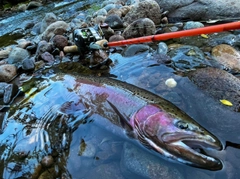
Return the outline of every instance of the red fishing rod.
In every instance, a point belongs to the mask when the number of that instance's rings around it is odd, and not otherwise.
[[[67,53],[77,52],[77,51],[83,54],[87,51],[93,49],[98,49],[102,47],[106,47],[123,46],[133,44],[152,42],[166,40],[176,38],[191,36],[199,35],[204,34],[208,34],[220,32],[233,30],[240,29],[240,21],[236,21],[238,22],[234,22],[217,25],[213,25],[211,26],[193,29],[179,31],[161,34],[147,36],[135,38],[124,40],[111,42],[107,42],[100,45],[94,46],[94,43],[102,40],[104,35],[99,25],[93,28],[93,27],[81,29],[76,29],[73,34],[75,45],[69,46],[64,47],[64,52]]]
[[[124,46],[125,45],[135,44],[151,42],[166,40],[176,38],[191,36],[199,35],[204,34],[208,34],[226,31],[240,29],[240,21],[236,22],[233,22],[224,24],[216,25],[205,27],[187,30],[180,31],[167,33],[154,35],[147,36],[129,39],[125,40],[110,42],[104,44],[104,48],[105,47]]]

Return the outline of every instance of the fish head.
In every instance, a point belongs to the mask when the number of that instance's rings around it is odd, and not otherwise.
[[[221,150],[222,146],[221,142],[212,134],[202,127],[190,117],[179,109],[177,108],[177,112],[172,112],[174,111],[167,112],[157,105],[152,105],[150,104],[145,106],[135,113],[131,118],[130,122],[133,128],[135,135],[141,142],[143,144],[151,148],[165,156],[174,160],[176,160],[182,163],[205,169],[212,170],[218,170],[222,169],[222,164],[220,160],[213,157],[209,156],[205,153],[205,150]]]

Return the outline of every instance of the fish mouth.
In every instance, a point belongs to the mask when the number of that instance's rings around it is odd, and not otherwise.
[[[198,134],[185,134],[177,132],[178,133],[170,134],[165,134],[162,136],[163,142],[164,142],[169,153],[176,157],[183,162],[187,164],[206,169],[211,170],[218,170],[222,169],[222,162],[218,159],[208,155],[206,151],[213,150],[220,150],[223,148],[221,142],[215,137],[209,134],[202,135]]]

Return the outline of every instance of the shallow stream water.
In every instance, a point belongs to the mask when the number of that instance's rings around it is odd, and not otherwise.
[[[59,65],[59,69],[47,70],[45,76],[38,78],[34,81],[37,85],[31,88],[36,91],[27,102],[11,109],[10,114],[8,111],[2,112],[1,118],[0,151],[0,176],[5,179],[10,178],[27,178],[34,172],[44,156],[52,155],[55,163],[54,168],[63,178],[134,178],[132,177],[144,178],[143,171],[147,170],[143,165],[134,163],[134,169],[127,172],[123,170],[132,169],[125,163],[132,164],[126,161],[134,159],[134,155],[131,159],[126,158],[127,148],[129,139],[114,134],[110,131],[105,129],[108,127],[92,122],[87,122],[88,111],[81,110],[77,107],[67,112],[73,116],[67,120],[62,115],[54,115],[56,111],[59,107],[70,99],[76,100],[80,97],[66,89],[61,89],[61,82],[56,86],[48,86],[50,77],[54,78],[54,74],[59,72],[67,73],[65,70],[61,71]],[[148,175],[151,178],[158,178],[162,177],[167,178],[185,178],[223,179],[227,178],[231,179],[236,178],[240,175],[240,152],[239,148],[240,138],[239,132],[240,122],[240,114],[229,110],[228,107],[223,105],[198,89],[188,78],[177,75],[173,69],[157,61],[150,52],[146,52],[130,57],[124,57],[118,53],[114,53],[109,56],[115,65],[107,72],[112,76],[114,76],[118,79],[150,91],[170,101],[188,114],[204,127],[220,139],[225,148],[221,151],[210,154],[221,159],[223,163],[223,169],[219,171],[210,171],[196,168],[170,161],[160,157],[157,162],[161,164],[161,170],[155,171]],[[13,27],[8,25],[16,21],[16,16],[25,20],[37,13],[36,20],[41,19],[50,8],[55,7],[57,12],[64,16],[71,12],[70,6],[79,5],[79,9],[84,8],[89,4],[84,1],[75,3],[50,5],[37,10],[21,14],[5,19],[1,19],[0,24],[3,24],[0,29],[0,39],[6,34],[16,30],[16,25]],[[177,81],[177,86],[174,88],[170,88],[165,85],[165,80],[171,77]],[[147,151],[133,145],[137,154],[151,158],[147,155],[154,156]],[[54,106],[49,113],[45,113],[50,105]],[[54,172],[50,172],[46,175],[54,178]],[[92,121],[102,117],[100,116],[95,116]],[[176,171],[175,175],[170,171]],[[4,31],[3,27],[8,27]],[[53,88],[58,90],[50,90]],[[30,91],[27,95],[31,95]],[[44,171],[44,167],[40,170]],[[161,175],[160,172],[165,173]]]

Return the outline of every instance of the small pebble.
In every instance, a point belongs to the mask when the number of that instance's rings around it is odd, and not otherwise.
[[[43,167],[49,167],[53,165],[54,161],[53,157],[51,155],[47,155],[49,156],[45,156],[42,160],[41,163]]]
[[[68,45],[68,41],[67,38],[61,35],[58,35],[54,36],[53,40],[53,44],[58,48],[61,50],[63,50],[64,47]]]
[[[31,3],[30,1],[26,9],[28,10],[42,6],[43,5],[39,2],[35,1],[31,1]]]
[[[15,65],[7,64],[3,64],[5,65],[1,65],[0,68],[0,81],[5,82],[7,82],[11,80],[12,78],[13,80],[14,75],[15,77],[17,73],[17,69]]]
[[[54,62],[55,59],[54,59],[53,55],[48,52],[43,52],[45,53],[41,54],[41,57],[44,61],[49,62]]]
[[[23,60],[22,65],[22,69],[27,71],[30,70],[34,70],[35,66],[34,62],[35,62],[33,57],[31,58],[27,58]]]
[[[185,30],[197,28],[204,27],[204,25],[200,22],[189,21],[187,22],[186,23],[183,28]]]
[[[158,45],[157,52],[159,54],[167,54],[168,50],[168,47],[166,43],[162,42],[161,41]]]
[[[2,50],[0,50],[0,59],[3,59],[8,57],[12,49],[11,47],[7,47],[6,49]]]
[[[165,83],[168,87],[172,88],[176,87],[177,83],[173,78],[170,78],[166,80]]]
[[[71,53],[78,52],[78,47],[75,45],[71,45],[73,46],[65,46],[63,50],[65,53]]]
[[[124,40],[124,37],[118,34],[116,34],[114,35],[109,38],[109,42],[118,41]]]

